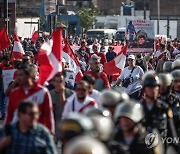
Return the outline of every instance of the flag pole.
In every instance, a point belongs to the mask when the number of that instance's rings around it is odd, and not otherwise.
[[[8,35],[9,33],[9,29],[8,20],[9,22],[8,13],[8,0],[4,0],[4,22],[6,26],[7,30],[6,28],[7,32]]]

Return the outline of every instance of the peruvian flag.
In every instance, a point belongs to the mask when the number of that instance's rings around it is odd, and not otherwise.
[[[12,57],[16,59],[22,59],[23,55],[24,55],[24,51],[21,43],[19,38],[15,32],[14,34],[14,44],[13,48]]]
[[[113,46],[114,50],[114,53],[115,51],[117,55],[121,52],[122,48],[122,45],[118,46]]]
[[[39,35],[38,31],[35,31],[35,28],[34,28],[32,36],[31,41],[34,42],[38,39]]]
[[[0,32],[0,51],[9,47],[10,45],[10,41],[7,34],[6,27],[3,27]]]
[[[104,64],[104,72],[108,75],[120,75],[122,71],[124,68],[126,61],[126,56],[128,48],[128,44],[126,44],[126,45],[118,55],[112,60],[111,61]]]
[[[159,49],[160,41],[158,40],[156,40],[155,45],[155,51],[158,51]]]
[[[38,83],[42,85],[47,81],[48,81],[53,78],[55,74],[62,71],[61,57],[62,49],[62,29],[60,26],[52,35],[52,39],[47,42],[43,43],[38,54],[38,62],[40,67],[39,78]]]
[[[75,80],[76,81],[80,81],[82,79],[83,75],[80,68],[81,66],[81,65],[78,60],[76,56],[68,43],[66,39],[65,41],[65,45],[63,49],[63,57],[69,65],[69,68],[74,72]]]

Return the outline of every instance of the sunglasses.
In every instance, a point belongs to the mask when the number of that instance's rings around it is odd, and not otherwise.
[[[25,113],[25,114],[30,116],[31,117],[37,117],[41,114],[38,112],[28,112],[30,113]]]

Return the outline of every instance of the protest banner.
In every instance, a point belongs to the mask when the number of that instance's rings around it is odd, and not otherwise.
[[[9,70],[3,70],[2,73],[3,80],[4,92],[6,91],[11,81],[13,81],[14,73],[16,70],[17,69],[11,69]]]
[[[126,38],[129,42],[128,52],[133,53],[139,52],[143,53],[152,52],[154,51],[154,40],[155,36],[154,27],[154,22],[149,20],[131,20],[127,19],[126,22],[126,28],[127,33]]]

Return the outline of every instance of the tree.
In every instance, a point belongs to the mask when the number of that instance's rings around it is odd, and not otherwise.
[[[77,12],[77,14],[79,17],[81,21],[82,27],[86,30],[90,28],[96,21],[96,17],[100,12],[98,7],[94,6],[91,8],[83,8]]]

